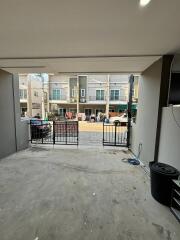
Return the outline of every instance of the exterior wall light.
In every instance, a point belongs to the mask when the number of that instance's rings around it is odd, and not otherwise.
[[[140,6],[144,7],[145,6],[149,4],[151,0],[140,0]]]

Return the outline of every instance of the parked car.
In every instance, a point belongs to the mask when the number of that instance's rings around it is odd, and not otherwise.
[[[31,118],[30,121],[31,133],[31,137],[34,139],[42,138],[47,136],[49,133],[51,129],[50,124],[46,121],[39,119],[35,118]]]
[[[109,122],[114,124],[118,124],[123,123],[123,125],[126,125],[127,121],[128,123],[128,118],[126,113],[124,113],[124,114],[120,116],[110,117]]]

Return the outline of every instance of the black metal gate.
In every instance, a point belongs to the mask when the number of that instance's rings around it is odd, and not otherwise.
[[[103,123],[103,145],[106,146],[119,146],[126,147],[127,145],[127,123],[120,124],[122,123],[116,124],[109,124]]]
[[[36,119],[30,121],[30,139],[31,143],[36,144],[55,144],[74,145],[78,145],[79,136],[79,132],[78,121],[52,121],[40,120]]]
[[[106,146],[119,146],[128,147],[130,146],[130,142],[131,124],[131,114],[132,102],[134,83],[134,77],[132,74],[129,78],[129,98],[127,106],[127,115],[128,117],[127,122],[116,122],[112,124],[107,123],[103,123],[103,145]]]

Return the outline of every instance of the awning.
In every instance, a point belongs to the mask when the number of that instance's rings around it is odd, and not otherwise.
[[[127,108],[127,104],[119,104],[121,105],[117,105],[115,109],[116,112],[123,111],[127,110],[128,106]],[[133,111],[137,110],[137,104],[135,103],[133,104],[132,105],[132,106],[131,110],[135,110]]]

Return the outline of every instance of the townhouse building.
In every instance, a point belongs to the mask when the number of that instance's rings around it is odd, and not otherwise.
[[[61,116],[64,116],[66,112],[73,112],[75,115],[78,111],[80,113],[85,113],[86,116],[90,116],[92,114],[98,114],[99,111],[105,113],[108,105],[108,112],[118,112],[122,110],[127,106],[128,96],[128,75],[70,75],[58,74],[56,75],[49,75],[49,111],[55,113]]]
[[[22,117],[26,116],[33,117],[38,115],[43,118],[44,118],[46,114],[49,110],[48,98],[49,98],[48,90],[48,86],[47,82],[42,81],[44,80],[42,76],[41,75],[33,74],[19,74],[19,85],[20,105],[21,115]]]

